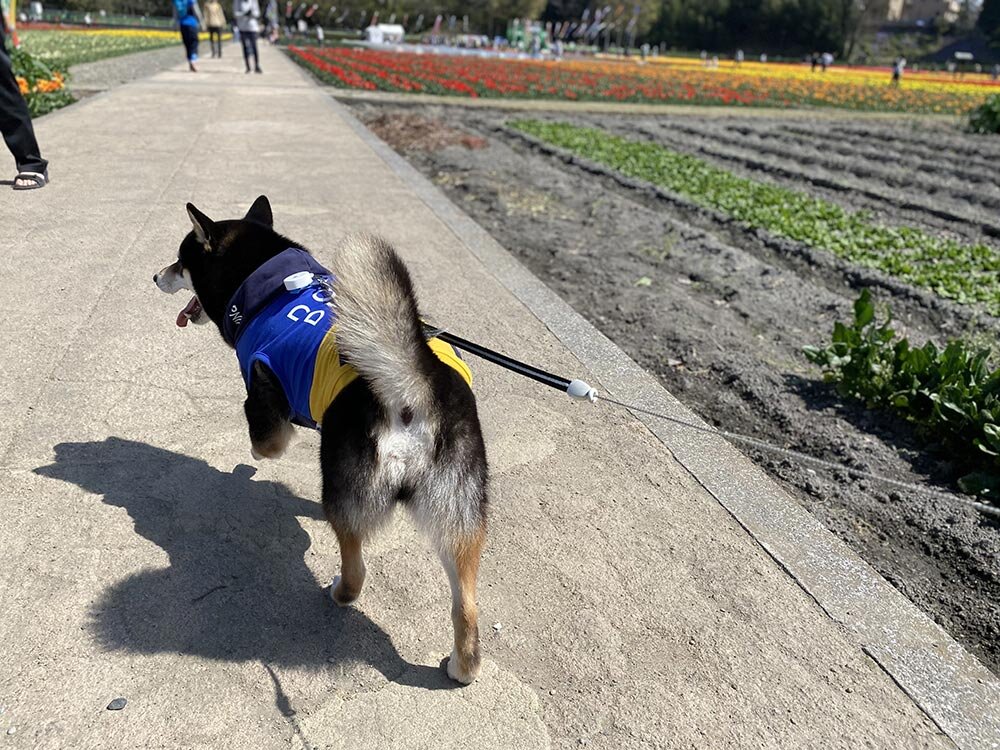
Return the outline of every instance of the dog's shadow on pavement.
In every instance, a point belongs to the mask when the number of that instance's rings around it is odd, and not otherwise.
[[[34,470],[40,475],[72,483],[103,496],[103,503],[124,509],[134,522],[135,531],[167,553],[169,566],[142,569],[110,587],[93,606],[90,621],[95,636],[105,649],[147,653],[174,652],[222,660],[263,662],[267,664],[321,668],[345,664],[369,663],[391,681],[430,689],[455,687],[442,669],[405,662],[386,633],[357,608],[336,608],[304,562],[311,540],[295,517],[324,518],[320,504],[296,496],[280,483],[252,480],[255,469],[241,464],[231,474],[217,470],[204,461],[139,442],[112,437],[99,442],[57,444],[54,463]]]

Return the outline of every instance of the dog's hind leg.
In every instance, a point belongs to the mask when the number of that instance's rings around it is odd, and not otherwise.
[[[476,600],[477,577],[482,549],[486,540],[485,525],[472,534],[460,537],[447,547],[441,549],[441,558],[449,578],[452,594],[452,618],[454,629],[454,648],[447,666],[448,676],[461,683],[470,684],[478,677],[481,667],[478,626],[478,610]]]
[[[360,595],[366,576],[366,569],[362,552],[362,538],[353,532],[344,528],[331,519],[331,523],[337,536],[341,554],[341,575],[335,578],[331,585],[331,597],[335,603],[342,607],[352,604]]]

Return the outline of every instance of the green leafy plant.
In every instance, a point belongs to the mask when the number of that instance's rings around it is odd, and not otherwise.
[[[779,186],[738,176],[696,157],[671,150],[654,143],[633,141],[597,129],[550,121],[522,120],[509,123],[512,128],[608,167],[624,175],[652,183],[733,217],[750,227],[762,229],[832,253],[851,262],[877,270],[960,303],[984,303],[992,314],[1000,316],[1000,253],[985,244],[965,244],[957,240],[939,237],[913,227],[880,225],[863,211],[848,211],[839,205]]]
[[[973,346],[960,339],[951,341],[941,348],[929,341],[918,348],[896,333],[892,326],[891,310],[885,309],[884,320],[880,321],[869,291],[864,290],[854,304],[854,319],[848,323],[835,322],[831,343],[824,347],[805,347],[804,352],[809,361],[821,366],[825,380],[835,383],[841,396],[862,400],[869,408],[891,409],[940,442],[965,469],[973,470],[958,482],[963,490],[970,493],[996,495],[1000,489],[1000,370],[991,368],[991,349]]]
[[[993,94],[980,105],[969,112],[968,128],[971,132],[983,134],[995,134],[1000,133],[1000,94]]]
[[[23,79],[22,93],[32,117],[37,117],[73,102],[74,98],[64,85],[65,75],[52,69],[45,63],[22,49],[12,49],[11,58],[14,75],[20,85]]]

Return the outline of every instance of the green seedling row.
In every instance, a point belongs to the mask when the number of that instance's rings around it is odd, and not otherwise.
[[[982,303],[992,315],[1000,315],[1000,252],[984,244],[967,244],[950,238],[936,236],[913,227],[880,225],[866,212],[849,211],[833,203],[769,183],[741,177],[688,154],[673,151],[654,143],[632,141],[597,129],[550,121],[522,120],[511,122],[512,128],[610,168],[626,176],[646,181],[728,215],[752,228],[758,228],[830,252],[853,263],[879,271],[963,304]]]

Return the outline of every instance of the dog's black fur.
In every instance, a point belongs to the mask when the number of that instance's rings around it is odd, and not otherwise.
[[[362,237],[346,241],[339,252],[344,265],[361,270],[342,278],[334,260],[339,321],[343,329],[345,361],[354,364],[360,375],[334,401],[324,413],[320,455],[323,481],[323,508],[341,544],[343,571],[330,592],[339,605],[349,604],[359,596],[365,573],[361,543],[387,521],[395,504],[403,504],[431,537],[445,565],[452,587],[455,646],[447,673],[464,684],[475,680],[480,668],[475,592],[479,555],[485,541],[487,462],[473,394],[461,376],[435,356],[425,344],[410,276],[395,252],[382,239]],[[195,323],[204,314],[222,330],[228,303],[241,284],[266,261],[290,247],[302,247],[273,230],[271,207],[262,195],[243,219],[214,222],[189,203],[188,209],[194,228],[181,243],[177,262],[153,277],[164,291],[176,291],[183,278],[193,289],[202,310],[188,316]],[[277,378],[266,366],[256,361],[244,409],[255,456],[276,457],[282,453],[292,432],[288,401]],[[392,361],[419,383],[424,397],[396,397],[393,379],[363,364],[379,357]],[[349,317],[367,305],[392,325],[378,326]]]

